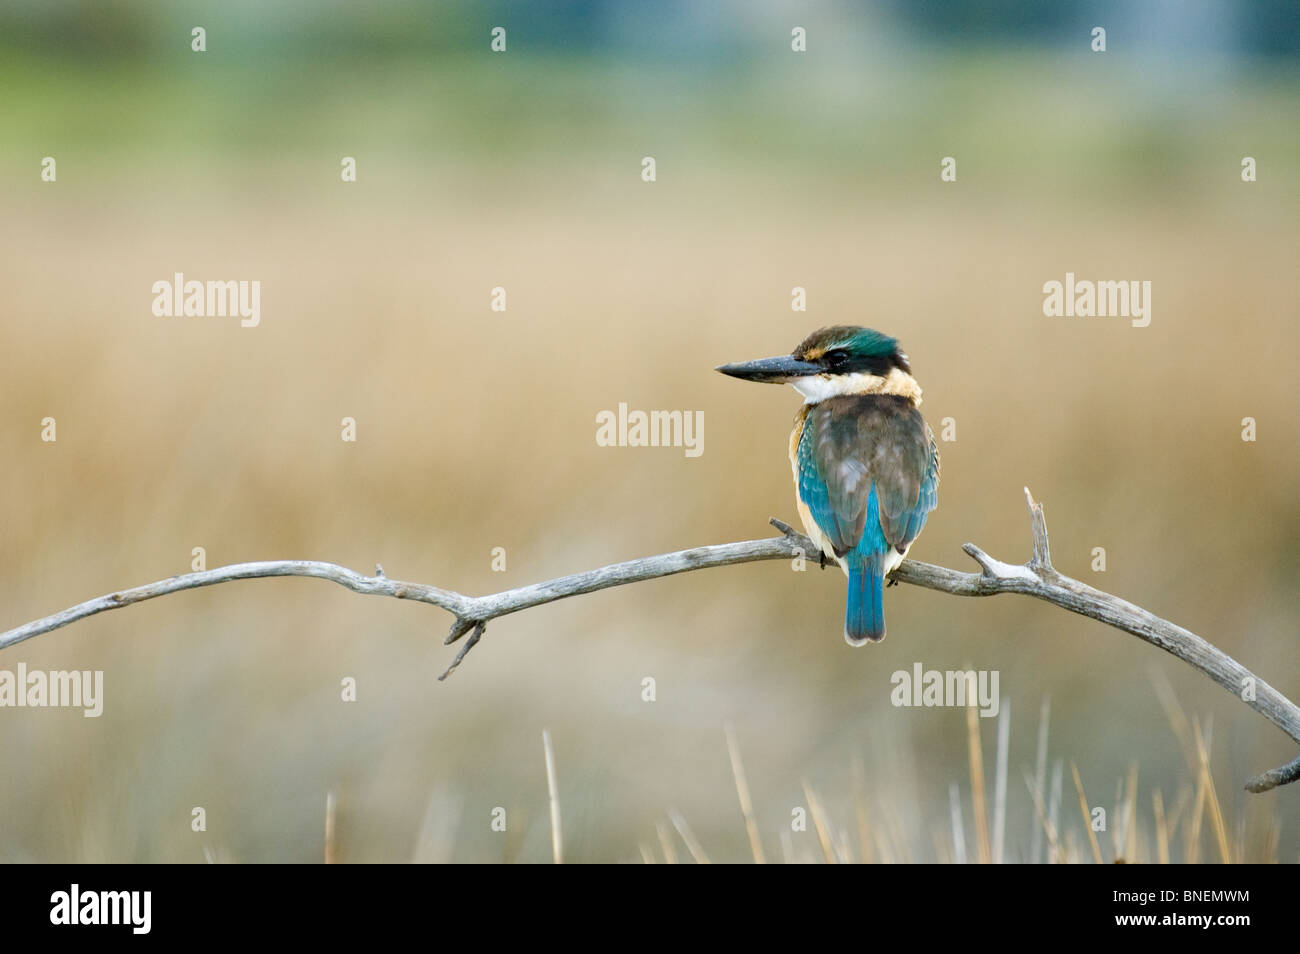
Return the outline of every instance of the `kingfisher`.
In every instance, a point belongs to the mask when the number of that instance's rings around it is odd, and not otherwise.
[[[919,410],[923,393],[896,338],[862,326],[833,326],[813,332],[790,355],[719,366],[718,372],[747,381],[790,384],[806,399],[795,418],[788,446],[798,511],[808,536],[822,551],[837,560],[848,578],[844,636],[852,647],[884,639],[883,589],[886,579],[903,560],[937,503],[940,462],[934,437]]]

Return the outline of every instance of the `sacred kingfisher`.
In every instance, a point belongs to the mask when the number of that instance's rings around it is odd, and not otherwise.
[[[803,341],[791,355],[719,366],[719,372],[748,381],[791,384],[806,400],[796,415],[789,445],[798,511],[808,535],[826,554],[832,554],[848,577],[844,638],[853,647],[884,638],[883,591],[886,577],[900,564],[937,503],[939,457],[933,435],[919,411],[922,392],[896,339],[871,329],[852,325],[819,329]]]

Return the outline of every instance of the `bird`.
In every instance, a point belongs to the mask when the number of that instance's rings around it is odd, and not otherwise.
[[[936,441],[919,410],[923,394],[897,339],[868,327],[842,325],[818,329],[803,340],[790,355],[722,365],[715,370],[734,378],[761,383],[789,383],[805,399],[795,418],[788,446],[798,511],[807,535],[822,551],[822,566],[830,554],[848,576],[844,636],[851,647],[884,639],[883,592],[886,578],[900,565],[937,504],[940,463]]]

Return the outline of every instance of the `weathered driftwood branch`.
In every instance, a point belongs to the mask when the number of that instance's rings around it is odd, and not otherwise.
[[[817,546],[783,522],[772,520],[783,536],[696,548],[634,560],[482,597],[472,597],[428,585],[388,579],[380,566],[371,577],[334,564],[312,561],[272,561],[238,564],[184,575],[99,597],[0,634],[0,650],[96,614],[172,593],[236,580],[288,576],[327,579],[355,592],[428,603],[450,612],[455,618],[445,642],[450,645],[468,634],[468,639],[440,679],[445,679],[480,641],[490,620],[570,596],[704,568],[776,559],[818,558]],[[1043,509],[1025,489],[1033,533],[1033,555],[1025,565],[1005,564],[969,542],[962,549],[981,566],[981,573],[966,573],[906,559],[894,572],[891,579],[955,595],[976,596],[1016,593],[1032,596],[1123,630],[1184,660],[1252,707],[1300,744],[1300,708],[1246,668],[1198,636],[1135,605],[1058,573],[1052,566]],[[1300,756],[1288,764],[1250,779],[1245,788],[1260,793],[1300,778]]]

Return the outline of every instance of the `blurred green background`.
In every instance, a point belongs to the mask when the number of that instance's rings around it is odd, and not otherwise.
[[[765,535],[768,516],[796,520],[785,448],[797,396],[717,376],[715,364],[785,352],[821,324],[864,323],[900,337],[924,388],[927,419],[955,418],[958,440],[944,444],[940,505],[911,556],[966,570],[965,540],[1011,562],[1029,554],[1022,485],[1046,503],[1057,568],[1191,628],[1297,699],[1300,538],[1296,397],[1300,141],[1300,34],[1293,4],[742,3],[177,3],[0,1],[0,455],[0,628],[15,626],[90,597],[189,570],[192,547],[206,547],[208,564],[305,557],[478,595],[660,551]],[[1138,765],[1136,861],[1156,857],[1153,792],[1171,810],[1175,860],[1219,857],[1191,770],[1154,688],[1164,680],[1211,735],[1211,770],[1236,859],[1295,861],[1300,853],[1300,789],[1247,796],[1241,780],[1296,755],[1284,734],[1185,665],[1126,635],[1026,598],[960,599],[904,586],[888,591],[889,639],[859,651],[843,645],[843,577],[775,562],[694,573],[583,597],[501,619],[447,683],[446,613],[304,580],[253,581],[194,591],[88,620],[0,653],[0,668],[104,669],[105,713],[0,709],[0,858],[10,861],[319,861],[326,791],[336,793],[339,860],[549,861],[542,727],[554,737],[568,861],[662,859],[658,830],[676,810],[715,861],[750,858],[722,725],[734,724],[768,858],[821,859],[816,833],[789,830],[807,780],[851,857],[951,860],[950,784],[958,785],[968,855],[976,856],[965,712],[890,706],[891,673],[913,667],[998,669],[1011,712],[1006,857],[1027,858],[1037,817],[1020,770],[1034,765],[1040,701],[1051,697],[1050,761],[1064,760],[1061,834],[1068,858],[1090,858],[1068,765],[1112,819],[1100,842],[1111,861],[1117,784]],[[151,284],[179,270],[191,278],[262,281],[262,323],[153,317]],[[1043,282],[1078,277],[1152,281],[1151,325],[1042,316]],[[596,446],[595,413],[618,407],[703,410],[705,452]],[[996,729],[980,721],[990,801]],[[808,288],[808,313],[790,311],[791,287]],[[939,182],[941,157],[957,158],[958,182]],[[341,157],[357,157],[358,182],[340,182]],[[507,53],[489,51],[491,27],[507,28]],[[40,441],[42,417],[58,419],[58,443]],[[1091,27],[1107,28],[1107,53],[1090,51]],[[508,312],[489,310],[493,286],[508,289]],[[1259,181],[1241,182],[1242,156],[1257,158]],[[357,443],[339,440],[342,417],[357,418]],[[207,29],[207,52],[190,52],[191,27]],[[792,27],[807,28],[808,52],[790,51]],[[338,700],[345,676],[358,679],[358,702]],[[42,157],[57,158],[57,183],[40,181]],[[207,832],[190,831],[191,807],[207,809]],[[642,156],[657,158],[657,182],[640,180]],[[1258,420],[1258,442],[1240,440],[1244,416]],[[507,550],[507,572],[492,572],[491,548]]]

